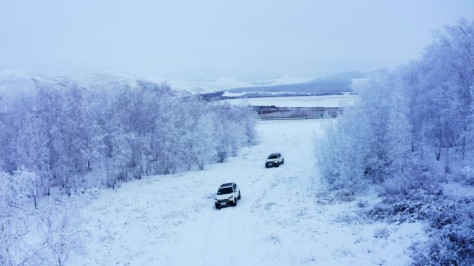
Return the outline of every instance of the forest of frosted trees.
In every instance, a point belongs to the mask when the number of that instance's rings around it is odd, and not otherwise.
[[[166,84],[157,84],[152,82],[136,80],[132,83],[112,82],[106,86],[84,86],[77,82],[64,78],[33,77],[27,77],[28,89],[6,85],[9,93],[4,93],[0,100],[0,190],[0,265],[63,265],[72,252],[78,252],[83,246],[81,232],[76,229],[80,220],[75,202],[82,202],[89,197],[88,188],[110,187],[114,189],[121,183],[147,175],[168,174],[195,169],[203,169],[207,164],[224,161],[230,156],[235,156],[240,148],[255,142],[257,115],[249,108],[216,103],[209,103],[191,95],[179,95]],[[34,238],[36,242],[26,241],[35,232],[40,232]]]
[[[327,129],[327,139],[317,145],[320,170],[329,189],[342,200],[349,200],[355,195],[364,191],[368,184],[374,184],[384,201],[369,212],[368,216],[376,220],[382,219],[394,222],[425,220],[430,224],[429,239],[426,250],[414,247],[414,257],[419,264],[470,265],[474,264],[474,209],[472,197],[456,197],[444,195],[442,186],[453,183],[472,190],[474,183],[474,24],[463,20],[458,25],[447,27],[442,32],[438,32],[420,59],[394,71],[375,74],[362,82],[358,82],[355,89],[360,96],[360,101],[355,107],[348,109],[335,125]]]
[[[206,164],[223,161],[229,156],[234,156],[240,147],[251,144],[254,140],[256,117],[248,108],[217,104],[211,104],[192,96],[179,97],[165,84],[160,85],[145,81],[137,81],[135,86],[125,85],[106,88],[84,88],[73,82],[62,80],[52,80],[32,80],[35,84],[33,92],[2,100],[0,114],[0,170],[11,175],[27,172],[33,173],[31,183],[32,196],[49,194],[49,190],[53,187],[60,188],[63,193],[70,194],[71,190],[96,186],[114,187],[117,183],[140,178],[144,175],[169,174],[194,168],[203,169]]]

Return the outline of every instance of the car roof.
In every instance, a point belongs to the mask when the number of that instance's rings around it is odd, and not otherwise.
[[[234,186],[232,185],[236,183],[233,182],[229,183],[226,183],[221,185],[220,187],[227,187]]]

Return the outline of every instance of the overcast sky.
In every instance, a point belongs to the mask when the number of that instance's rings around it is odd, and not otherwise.
[[[294,0],[281,1],[271,0],[186,0],[163,1],[159,0],[0,0],[0,70],[20,70],[51,75],[65,75],[88,74],[100,72],[115,72],[134,75],[153,75],[172,79],[201,80],[226,77],[248,80],[264,80],[284,75],[316,77],[353,70],[368,71],[383,68],[391,68],[417,58],[431,40],[433,30],[441,29],[445,24],[456,24],[461,17],[474,21],[474,0],[348,0],[344,1]]]

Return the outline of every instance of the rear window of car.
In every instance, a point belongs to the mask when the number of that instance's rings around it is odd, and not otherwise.
[[[217,195],[228,194],[232,193],[233,191],[232,187],[225,187],[223,188],[219,188],[219,191],[218,189]]]

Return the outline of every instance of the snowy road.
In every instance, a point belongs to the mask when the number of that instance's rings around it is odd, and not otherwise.
[[[194,171],[168,176],[155,176],[124,184],[115,191],[107,190],[88,205],[83,214],[86,220],[83,226],[88,233],[85,254],[80,258],[72,258],[75,265],[346,265],[356,264],[375,265],[379,264],[401,265],[410,263],[407,251],[412,242],[422,237],[422,226],[418,224],[400,225],[368,224],[361,220],[357,212],[357,201],[343,204],[319,204],[317,194],[319,182],[315,167],[313,139],[320,137],[322,127],[330,120],[302,120],[298,121],[272,121],[260,122],[258,129],[260,138],[258,145],[243,149],[238,156],[225,163],[208,166],[205,171]],[[214,194],[221,183],[234,181],[240,186],[242,197],[237,206],[215,210],[214,205]],[[280,152],[285,158],[285,164],[277,168],[265,169],[263,160],[270,152]],[[369,206],[372,199],[367,199]]]

